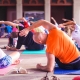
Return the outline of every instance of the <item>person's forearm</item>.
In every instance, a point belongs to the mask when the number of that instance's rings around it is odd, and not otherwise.
[[[64,27],[65,26],[70,25],[74,25],[76,24],[72,21],[68,21],[70,22],[62,23]]]
[[[56,28],[55,25],[54,25],[51,23],[45,20],[39,20],[34,23],[29,27],[28,28],[29,31],[33,30],[35,28],[42,26],[48,30],[48,31],[53,28]]]
[[[68,19],[63,18],[61,19],[64,21],[73,21]]]
[[[42,66],[41,64],[37,64],[37,69],[44,71],[52,72],[53,71],[53,67],[51,70],[48,66]]]
[[[50,72],[47,68],[47,66],[40,66],[40,68],[39,69],[43,71],[47,71]]]
[[[0,24],[6,24],[11,26],[14,27],[18,26],[18,24],[8,21],[0,21]]]
[[[4,21],[4,24],[10,25],[10,26],[14,27],[18,26],[18,24],[8,21]]]
[[[54,70],[50,70],[49,68],[46,67],[48,66],[43,66],[42,65],[41,70],[51,72]]]
[[[27,28],[29,31],[33,30],[33,29],[38,27],[42,25],[40,24],[43,24],[43,22],[44,21],[41,20],[37,21],[31,25],[31,26]]]
[[[4,24],[4,21],[0,21],[0,24]]]
[[[9,50],[13,51],[17,51],[19,50],[14,47],[10,47]]]
[[[55,19],[52,17],[51,18],[54,22],[55,25],[57,23]]]

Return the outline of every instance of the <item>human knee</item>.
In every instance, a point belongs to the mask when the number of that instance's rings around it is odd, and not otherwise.
[[[20,57],[20,53],[19,52],[15,52],[15,54],[19,57]]]

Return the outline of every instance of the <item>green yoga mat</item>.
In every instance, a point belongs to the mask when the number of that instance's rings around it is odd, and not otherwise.
[[[28,50],[25,50],[21,53],[24,54],[45,54],[46,53],[45,50],[44,48],[44,50],[40,50],[34,51],[30,50],[32,51]]]

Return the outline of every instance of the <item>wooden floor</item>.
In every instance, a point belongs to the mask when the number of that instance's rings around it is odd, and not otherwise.
[[[37,54],[39,55],[35,54],[37,55],[24,55],[22,53],[20,58],[22,59],[22,60],[20,64],[15,67],[17,68],[22,67],[26,69],[27,71],[28,69],[28,74],[12,74],[12,71],[14,70],[12,70],[7,74],[4,76],[0,76],[0,80],[40,80],[44,77],[46,76],[46,72],[44,72],[36,70],[36,64],[38,63],[42,63],[44,66],[46,63],[46,59],[45,54],[41,55]],[[55,75],[56,76],[61,80],[71,80],[76,76],[80,76],[78,75]],[[8,41],[8,39],[4,38],[0,38],[0,47],[5,46],[3,45],[7,45]],[[48,73],[48,76],[50,79],[51,80],[51,76],[52,76],[55,74],[51,73]],[[9,54],[13,51],[9,51],[5,50],[3,51],[6,52],[8,54]],[[21,50],[20,53],[22,52]]]

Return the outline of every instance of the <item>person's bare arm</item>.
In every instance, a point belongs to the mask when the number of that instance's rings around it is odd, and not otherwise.
[[[55,28],[57,27],[53,24],[45,20],[39,20],[37,21],[30,26],[31,27],[26,28],[19,32],[21,33],[18,35],[23,36],[27,34],[27,31],[30,31],[34,29],[35,28],[42,26],[48,30],[48,31],[54,28]]]
[[[0,21],[0,24],[6,24],[11,26],[14,27],[18,26],[19,24],[14,23],[10,21]]]
[[[47,53],[47,57],[48,61],[47,59],[47,65],[45,66],[40,65],[42,64],[37,64],[37,69],[44,71],[52,72],[54,70],[55,64],[55,56],[52,54]]]
[[[68,19],[63,18],[61,19],[64,21],[73,21]]]
[[[65,28],[67,26],[68,28],[68,25],[73,25],[77,24],[73,21],[69,21],[64,23],[59,24],[60,29],[61,28]]]
[[[54,24],[58,24],[54,18],[52,16],[51,18],[54,22]]]
[[[27,29],[31,30],[38,27],[42,26],[49,31],[50,29],[55,28],[56,28],[55,25],[54,25],[48,21],[44,20],[39,20],[34,23],[32,24],[34,25],[32,25]]]
[[[69,21],[65,23],[61,23],[63,24],[63,26],[71,25],[75,25],[75,22],[73,21]]]

